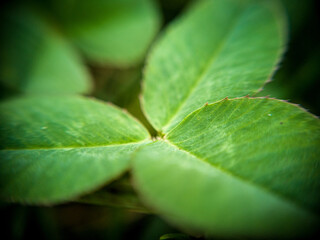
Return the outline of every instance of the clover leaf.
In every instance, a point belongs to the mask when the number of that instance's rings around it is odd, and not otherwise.
[[[109,65],[123,68],[139,64],[142,60],[151,42],[159,27],[159,15],[155,4],[150,0],[138,0],[134,2],[129,0],[63,1],[40,1],[37,5],[37,0],[33,0],[31,4],[23,3],[17,6],[7,7],[2,15],[0,31],[2,31],[0,64],[0,80],[3,85],[11,90],[23,93],[52,94],[79,93],[89,93],[92,89],[92,81],[88,70],[83,63],[85,59],[93,64]],[[84,60],[81,56],[84,55]]]
[[[153,138],[143,126],[126,112],[97,100],[76,96],[33,96],[7,100],[0,104],[1,123],[0,132],[1,148],[0,157],[0,197],[7,201],[34,204],[53,204],[73,200],[108,183],[128,170],[131,174],[136,192],[147,208],[183,230],[207,236],[223,237],[268,238],[312,236],[319,223],[320,203],[320,124],[319,119],[299,106],[277,99],[254,96],[272,76],[281,58],[286,42],[286,21],[278,1],[232,0],[205,0],[196,2],[164,31],[155,44],[148,57],[143,80],[142,109],[157,133]],[[89,46],[90,38],[83,37],[82,30],[78,28],[75,40],[80,47]],[[93,48],[88,57],[100,55],[97,49]],[[95,202],[94,197],[87,197],[91,202]]]

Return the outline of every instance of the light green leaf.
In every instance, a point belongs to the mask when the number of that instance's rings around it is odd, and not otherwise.
[[[179,233],[173,233],[169,234],[166,234],[160,237],[160,240],[191,240],[191,238],[187,235]]]
[[[211,235],[254,237],[294,237],[312,234],[319,222],[320,182],[320,124],[319,120],[299,107],[275,99],[243,99],[225,100],[205,106],[191,114],[161,140],[143,147],[135,154],[133,174],[137,190],[147,204],[170,221],[183,228],[198,230]]]
[[[205,0],[199,1],[179,19],[173,23],[156,44],[149,57],[144,79],[143,103],[144,109],[149,120],[156,129],[165,133],[169,131],[191,112],[199,108],[207,102],[211,103],[226,97],[238,97],[256,93],[271,76],[281,56],[285,43],[285,23],[283,14],[276,1],[260,0],[262,1],[248,0],[241,1],[235,0],[218,0],[212,1]]]
[[[57,17],[69,38],[75,43],[90,61],[101,63],[108,63],[112,65],[127,66],[136,64],[142,61],[149,46],[160,26],[160,15],[156,6],[153,0],[106,0],[76,1],[71,0],[67,1],[63,0],[59,1],[54,0],[50,2],[56,13]]]
[[[41,13],[41,11],[22,6],[9,10],[2,19],[1,29],[3,36],[0,41],[1,54],[0,57],[0,82],[10,88],[21,92],[30,93],[88,93],[91,88],[91,84],[89,75],[77,53],[63,37],[54,24]]]
[[[145,128],[127,114],[114,107],[92,99],[65,96],[63,97],[49,97],[45,98],[37,97],[20,98],[5,102],[0,105],[1,120],[0,131],[0,185],[0,198],[10,201],[32,203],[56,203],[74,198],[81,194],[91,191],[114,179],[127,170],[129,161],[132,151],[145,142],[149,135]]]

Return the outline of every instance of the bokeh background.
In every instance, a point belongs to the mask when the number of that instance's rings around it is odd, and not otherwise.
[[[97,193],[98,197],[93,199],[88,196],[82,199],[82,203],[73,202],[51,207],[26,206],[15,204],[0,203],[1,223],[1,233],[2,239],[108,239],[117,240],[128,239],[132,240],[136,239],[147,240],[159,239],[163,234],[179,232],[160,218],[152,214],[146,212],[134,196],[134,191],[130,186],[130,176],[126,175],[121,179]],[[280,68],[275,75],[273,81],[265,86],[263,91],[258,96],[269,96],[287,100],[301,105],[315,115],[320,116],[320,96],[319,92],[320,86],[320,52],[319,15],[316,10],[320,8],[320,2],[316,0],[282,0],[289,19],[289,40],[287,50],[280,65]],[[85,63],[89,69],[94,85],[92,91],[87,94],[103,100],[110,101],[126,109],[148,126],[150,131],[154,131],[144,118],[139,105],[139,96],[144,60],[135,66],[123,68],[100,64]],[[162,21],[159,33],[187,7],[193,1],[181,0],[155,0],[161,15]],[[1,100],[16,96],[23,93],[1,84],[0,96]],[[21,1],[8,1],[1,7],[0,16],[7,14],[8,9],[14,9]],[[99,202],[99,197],[108,191],[110,202],[103,205],[103,201]],[[6,22],[2,20],[0,32],[3,40],[5,37]],[[126,197],[120,200],[116,197],[119,193]],[[127,204],[129,209],[125,209],[118,206]]]

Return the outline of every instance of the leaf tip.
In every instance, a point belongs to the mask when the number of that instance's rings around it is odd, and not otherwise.
[[[271,82],[272,82],[272,78],[271,77],[269,78],[265,81],[265,84],[267,84]],[[278,64],[277,67],[275,67],[274,71],[277,71],[279,68]]]

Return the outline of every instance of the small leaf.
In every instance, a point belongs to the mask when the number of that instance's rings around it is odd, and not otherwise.
[[[45,98],[37,97],[20,98],[5,102],[0,105],[1,120],[0,131],[0,180],[0,197],[8,201],[46,204],[59,202],[71,199],[95,189],[117,177],[127,170],[131,153],[147,139],[149,135],[145,128],[127,114],[112,106],[104,104],[98,101],[79,97],[65,97],[49,97]]]
[[[320,183],[320,122],[314,116],[291,104],[272,99],[243,99],[225,100],[205,106],[192,113],[175,128],[165,136],[166,140],[146,145],[135,154],[133,175],[137,189],[146,203],[156,212],[163,215],[168,220],[185,229],[194,229],[213,235],[233,237],[237,236],[258,238],[281,237],[295,237],[313,234],[319,221]]]
[[[232,98],[256,93],[271,76],[282,54],[285,43],[285,37],[284,18],[279,6],[275,1],[231,0],[218,0],[212,1],[205,0],[199,1],[180,18],[172,24],[156,44],[149,57],[144,79],[143,106],[149,120],[156,129],[166,133],[176,125],[191,112],[199,108],[207,102],[211,103],[222,99],[228,96]]]
[[[172,233],[170,234],[166,234],[160,237],[160,240],[170,240],[168,239],[173,240],[191,240],[189,236],[184,234],[178,233]]]
[[[88,93],[92,87],[89,75],[82,61],[74,49],[64,38],[53,23],[43,15],[43,12],[30,7],[21,6],[8,10],[1,19],[2,20],[1,29],[3,36],[0,41],[1,54],[0,57],[0,80],[6,87],[26,93],[48,93],[52,94],[57,93]]]
[[[54,9],[56,16],[67,35],[85,55],[90,61],[100,63],[109,63],[110,65],[125,66],[135,65],[142,61],[150,44],[159,28],[160,22],[160,15],[156,6],[153,0],[109,0],[71,1],[59,0],[49,1],[49,10]]]

